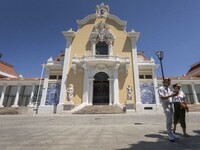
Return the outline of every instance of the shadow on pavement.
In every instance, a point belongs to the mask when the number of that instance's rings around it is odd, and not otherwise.
[[[157,142],[147,141],[141,141],[137,144],[131,144],[129,148],[120,149],[121,150],[159,150],[157,149],[166,150],[170,150],[168,149],[175,150],[199,150],[200,148],[200,141],[199,143],[200,135],[200,130],[193,130],[194,133],[196,133],[196,135],[188,137],[184,137],[180,135],[182,134],[178,134],[179,138],[174,141],[176,142],[170,142],[168,139],[165,131],[160,131],[156,134],[149,134],[145,135],[145,137],[152,138],[156,138],[157,140]],[[120,150],[118,149],[116,149],[116,150]]]

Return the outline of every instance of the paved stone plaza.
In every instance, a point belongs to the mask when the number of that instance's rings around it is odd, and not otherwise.
[[[175,143],[168,141],[166,132],[165,131],[165,117],[161,114],[126,114],[100,115],[61,115],[43,116],[39,115],[35,116],[11,115],[4,115],[0,116],[0,150],[123,150],[127,150],[131,149],[138,150],[155,150],[159,149],[166,150],[172,149],[173,150],[189,150],[200,149],[200,113],[191,113],[187,114],[187,119],[188,133],[192,136],[187,138],[181,136],[181,129],[179,125],[177,130],[179,137]]]

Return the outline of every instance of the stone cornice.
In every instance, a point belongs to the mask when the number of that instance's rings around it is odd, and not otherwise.
[[[87,16],[81,20],[76,20],[76,21],[78,25],[79,30],[81,28],[86,24],[88,23],[86,22],[90,22],[88,21],[92,20],[96,18],[96,14],[92,14]]]
[[[75,32],[71,29],[67,30],[69,31],[62,31],[63,34],[66,38],[71,37],[73,38],[75,36]]]
[[[115,21],[117,23],[121,26],[122,26],[122,28],[124,31],[127,24],[127,21],[124,21],[122,20],[118,17],[114,15],[109,14],[107,17],[108,18]]]
[[[129,32],[127,33],[128,37],[133,38],[134,38],[136,42],[139,37],[140,33],[141,32],[130,31],[132,32]]]
[[[76,55],[74,55],[72,61],[72,67],[75,75],[78,69],[82,68],[87,70],[88,69],[94,69],[94,67],[96,67],[101,70],[102,69],[106,66],[110,66],[109,67],[111,70],[113,69],[116,70],[121,69],[125,69],[127,74],[130,65],[130,61],[129,57],[127,57],[112,56],[104,55],[92,56],[88,56],[84,55],[83,57],[76,57]],[[101,65],[102,64],[104,65]]]
[[[81,28],[91,20],[95,19],[97,17],[96,14],[92,14],[87,16],[81,20],[77,20],[76,22],[77,22],[79,30]],[[109,14],[108,13],[107,18],[113,20],[119,25],[122,27],[122,31],[123,29],[124,31],[127,24],[127,21],[124,21],[119,18],[118,17],[114,15]]]

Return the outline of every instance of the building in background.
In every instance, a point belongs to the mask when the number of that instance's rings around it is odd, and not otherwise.
[[[0,107],[10,107],[29,106],[34,106],[35,102],[36,102],[36,98],[41,99],[41,92],[38,92],[40,82],[41,85],[40,86],[42,87],[42,83],[40,81],[42,79],[38,78],[23,78],[22,75],[18,75],[13,66],[1,60],[0,63]]]
[[[28,109],[35,107],[35,103],[39,102],[39,109],[38,113],[61,113],[64,111],[75,111],[90,105],[113,105],[121,108],[126,107],[127,110],[136,110],[137,112],[152,111],[159,111],[161,106],[157,92],[158,86],[162,84],[162,79],[156,76],[156,70],[158,66],[153,58],[147,58],[142,51],[137,51],[137,43],[140,33],[133,31],[127,32],[125,29],[127,22],[120,19],[117,16],[110,14],[109,6],[102,4],[96,6],[96,13],[87,16],[81,20],[77,20],[78,30],[74,32],[71,28],[67,31],[63,31],[63,34],[66,39],[66,46],[65,51],[60,54],[55,59],[49,58],[44,66],[45,72],[44,78],[25,78],[18,75],[11,65],[1,61],[0,69],[0,107],[19,107],[24,106]],[[181,77],[170,77],[172,80],[172,84],[177,82],[182,84],[182,89],[186,94],[188,103],[197,105],[200,101],[200,73],[199,63],[193,65],[186,75]]]
[[[189,70],[186,75],[188,76],[195,77],[200,77],[200,61],[192,65],[190,69]]]

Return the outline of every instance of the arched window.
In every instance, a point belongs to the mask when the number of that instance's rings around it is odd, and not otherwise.
[[[96,45],[96,55],[108,55],[108,44],[105,43],[107,42],[98,42]]]
[[[97,81],[108,81],[109,76],[105,73],[104,72],[101,72],[97,73],[94,77],[96,82]]]

